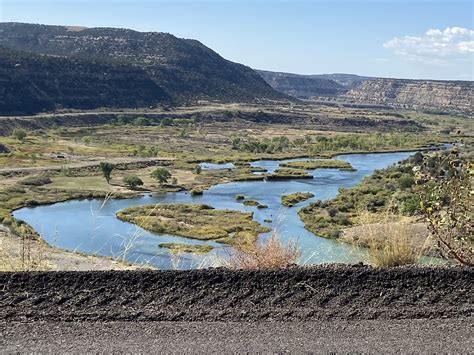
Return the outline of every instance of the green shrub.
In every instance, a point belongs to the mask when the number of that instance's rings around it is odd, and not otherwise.
[[[414,177],[406,175],[404,175],[398,180],[399,184],[399,185],[402,189],[406,189],[410,188],[415,185],[415,181]]]
[[[144,117],[138,117],[133,121],[133,125],[138,126],[149,126],[151,124],[149,119],[148,119]]]
[[[172,176],[170,172],[170,171],[165,168],[160,167],[160,168],[155,169],[151,174],[151,177],[156,180],[157,180],[160,185],[163,185],[168,182],[168,181]]]
[[[417,196],[412,196],[404,200],[401,204],[400,211],[402,214],[411,216],[416,214],[420,212],[421,211],[420,206],[421,201],[419,197]]]
[[[338,209],[334,208],[329,208],[328,207],[327,212],[330,217],[335,217],[338,212],[339,212]]]
[[[131,189],[135,189],[139,186],[143,186],[144,183],[143,182],[139,177],[132,175],[130,176],[126,176],[123,178],[123,182]]]
[[[25,140],[28,134],[26,130],[21,128],[15,128],[14,130],[13,128],[12,135],[13,137],[22,142]]]

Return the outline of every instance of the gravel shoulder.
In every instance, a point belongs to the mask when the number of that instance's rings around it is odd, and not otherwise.
[[[465,268],[455,267],[410,267],[379,269],[363,266],[332,265],[324,266],[262,271],[232,271],[224,269],[213,269],[189,271],[127,271],[0,273],[0,320],[11,321],[192,321],[216,321],[235,322],[343,320],[444,319],[464,318],[471,317],[474,310],[473,271]]]
[[[0,322],[0,353],[180,353],[203,353],[207,354],[238,353],[372,353],[380,354],[401,353],[431,354],[436,353],[472,353],[474,342],[472,335],[473,319],[421,320],[380,320],[297,322],[258,322],[254,323],[240,322],[114,322],[107,323],[97,322],[52,322],[12,323]]]

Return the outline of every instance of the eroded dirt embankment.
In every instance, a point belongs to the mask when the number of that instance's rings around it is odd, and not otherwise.
[[[139,117],[145,117],[157,126],[164,119],[170,118],[187,119],[196,119],[204,123],[238,121],[242,123],[273,124],[293,124],[298,126],[307,125],[314,129],[356,132],[379,131],[422,131],[425,127],[414,120],[401,118],[393,119],[383,118],[373,119],[369,117],[362,116],[348,117],[335,119],[331,117],[304,114],[267,112],[246,112],[240,111],[235,113],[233,118],[229,118],[225,112],[200,112],[184,113],[180,112],[152,113],[145,111],[141,112],[130,112],[126,114],[130,122]],[[50,114],[31,116],[0,116],[0,136],[7,136],[16,128],[23,128],[28,130],[49,129],[56,126],[67,127],[76,127],[95,126],[116,123],[118,114],[123,116],[123,112],[84,112],[80,113]]]
[[[268,320],[291,321],[326,319],[404,319],[427,318],[459,318],[471,316],[474,310],[473,281],[474,271],[465,268],[445,267],[429,268],[413,267],[376,270],[369,267],[331,266],[254,272],[217,269],[195,271],[55,272],[27,273],[0,273],[0,320],[59,320],[63,321],[92,320],[108,321],[117,320],[150,321],[251,321]]]

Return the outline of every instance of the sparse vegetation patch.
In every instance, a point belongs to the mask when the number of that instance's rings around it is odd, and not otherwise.
[[[282,164],[281,167],[300,169],[310,170],[319,169],[336,169],[348,171],[356,171],[349,162],[344,161],[340,160],[328,159],[318,159],[320,160],[298,161],[290,162]]]
[[[314,195],[314,194],[307,192],[298,192],[296,193],[282,196],[281,200],[283,205],[288,207],[292,207],[297,204],[301,202],[305,201],[315,196]]]
[[[172,254],[190,253],[203,254],[207,253],[213,250],[214,249],[212,246],[208,245],[194,245],[190,244],[174,243],[163,243],[159,245],[162,249],[163,248],[169,249]]]

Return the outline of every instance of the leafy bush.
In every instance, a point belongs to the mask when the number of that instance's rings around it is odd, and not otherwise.
[[[327,212],[330,217],[335,217],[336,215],[339,211],[337,208],[329,208],[328,207]]]
[[[151,124],[149,119],[148,119],[144,117],[137,117],[133,122],[134,125],[137,126],[149,126]]]
[[[156,180],[157,180],[160,185],[163,185],[168,182],[168,181],[172,176],[168,169],[162,168],[157,168],[151,173],[151,177]]]
[[[6,146],[5,145],[0,143],[0,154],[6,154],[10,153],[10,149]]]
[[[131,176],[127,176],[123,178],[123,182],[131,189],[135,189],[139,186],[143,186],[144,183],[143,182],[139,177],[133,175]]]
[[[402,189],[406,189],[411,188],[414,184],[415,186],[415,181],[414,177],[408,175],[404,175],[398,180],[399,184],[399,185]]]
[[[420,211],[420,204],[421,202],[419,197],[417,196],[412,196],[403,201],[400,207],[400,212],[405,215],[412,216],[419,213]]]
[[[26,130],[21,128],[15,128],[14,130],[13,128],[12,135],[13,137],[22,142],[25,140],[28,134]]]
[[[473,187],[473,181],[474,171],[472,163],[460,156],[459,152],[453,151],[446,155],[441,154],[433,157],[427,157],[421,166],[416,181],[421,185],[422,189],[420,196],[421,202],[421,209],[425,217],[431,235],[436,241],[444,256],[467,266],[474,267],[474,247],[473,198],[474,194]]]

